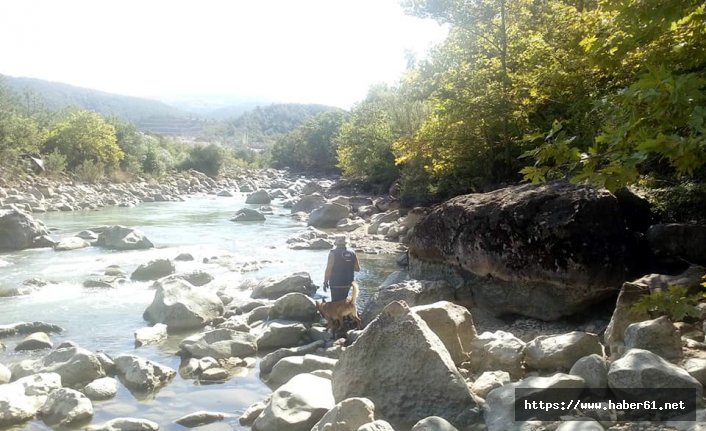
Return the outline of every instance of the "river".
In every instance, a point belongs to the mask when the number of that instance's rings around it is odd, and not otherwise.
[[[0,299],[0,324],[39,320],[59,325],[65,329],[63,333],[50,335],[54,345],[70,340],[91,351],[103,351],[112,356],[124,353],[131,353],[177,369],[180,361],[176,354],[178,344],[186,335],[172,335],[163,345],[134,348],[133,331],[148,324],[142,320],[142,313],[155,295],[150,283],[128,282],[113,289],[86,289],[81,285],[89,276],[102,274],[108,265],[119,265],[128,276],[138,265],[157,258],[174,258],[181,253],[191,253],[196,259],[190,262],[175,262],[178,273],[202,269],[215,277],[214,283],[236,287],[246,279],[260,279],[273,275],[302,271],[309,272],[317,285],[322,283],[327,251],[291,250],[286,245],[287,236],[305,231],[306,225],[289,217],[290,211],[273,202],[274,215],[268,215],[266,221],[236,224],[229,220],[238,208],[258,206],[244,205],[245,195],[239,194],[235,197],[200,196],[189,198],[184,202],[148,203],[132,208],[108,208],[88,212],[50,213],[34,215],[49,226],[55,239],[72,236],[82,230],[97,226],[119,224],[139,229],[156,245],[154,249],[137,251],[110,251],[94,247],[64,252],[42,249],[0,254],[0,287],[17,286],[27,279],[36,278],[54,282],[29,295]],[[182,415],[200,410],[220,411],[235,414],[223,422],[199,428],[213,430],[247,429],[238,424],[237,418],[249,405],[266,397],[272,391],[259,380],[257,365],[246,374],[220,384],[198,385],[179,376],[149,399],[137,399],[122,385],[115,399],[94,402],[94,424],[125,415],[153,420],[166,430],[185,429],[172,422]],[[362,270],[358,277],[363,299],[395,268],[394,255],[361,255]],[[1,339],[8,349],[0,354],[0,363],[7,364],[31,357],[40,357],[48,352],[14,353],[14,346],[22,337]],[[49,430],[40,419],[14,429]],[[244,263],[254,263],[259,270],[245,272],[239,271]]]

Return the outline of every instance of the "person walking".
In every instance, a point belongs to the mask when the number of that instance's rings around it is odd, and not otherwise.
[[[329,287],[331,288],[331,298],[332,302],[346,300],[351,287],[354,282],[354,272],[360,271],[359,263],[356,254],[353,250],[346,246],[347,241],[345,235],[336,235],[334,242],[335,248],[330,251],[324,277],[323,289],[326,292]]]

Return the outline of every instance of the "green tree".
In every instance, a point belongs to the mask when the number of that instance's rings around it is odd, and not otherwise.
[[[50,152],[57,151],[65,156],[68,170],[72,170],[88,161],[92,162],[92,167],[97,165],[104,166],[108,169],[116,169],[125,155],[117,143],[116,132],[114,127],[105,121],[99,114],[88,111],[74,111],[67,114],[65,118],[54,126],[49,137],[44,145],[44,152]]]
[[[180,164],[180,169],[193,169],[209,176],[214,177],[218,175],[224,163],[224,153],[223,148],[215,144],[212,144],[204,146],[196,146],[192,147],[186,160]]]

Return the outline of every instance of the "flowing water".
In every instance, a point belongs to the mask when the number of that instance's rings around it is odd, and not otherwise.
[[[246,279],[261,279],[269,276],[301,271],[309,272],[316,284],[321,284],[328,251],[290,250],[286,245],[287,236],[305,231],[306,225],[289,218],[289,211],[273,203],[275,214],[267,216],[267,221],[237,224],[229,221],[238,208],[256,206],[244,205],[244,194],[231,198],[208,196],[192,197],[185,202],[151,203],[132,208],[110,208],[92,212],[48,213],[35,216],[50,226],[54,239],[72,236],[82,230],[103,225],[121,224],[141,230],[155,245],[154,249],[137,251],[110,251],[94,247],[58,253],[50,249],[39,249],[0,254],[0,287],[17,287],[26,279],[37,278],[53,282],[28,295],[0,299],[0,324],[40,320],[64,327],[64,333],[51,335],[54,346],[69,339],[92,351],[103,351],[112,356],[124,353],[134,354],[177,369],[180,361],[175,354],[179,342],[188,334],[172,336],[160,346],[147,346],[135,349],[133,331],[148,324],[142,320],[142,313],[155,295],[150,283],[127,282],[113,289],[86,289],[81,285],[89,276],[102,274],[108,265],[118,265],[129,275],[138,265],[157,258],[174,258],[181,253],[191,253],[196,259],[190,262],[175,262],[178,273],[201,269],[215,276],[215,283],[226,286],[238,286]],[[177,417],[200,410],[220,411],[234,414],[233,418],[201,428],[211,430],[244,429],[236,419],[251,403],[264,399],[271,391],[259,378],[256,366],[243,375],[221,384],[199,385],[178,376],[168,385],[147,399],[134,395],[122,386],[113,400],[94,402],[94,424],[126,415],[154,420],[164,429],[185,429],[173,423]],[[393,256],[360,256],[362,270],[357,277],[364,298],[395,268]],[[0,354],[0,363],[8,364],[25,358],[42,356],[47,351],[30,354],[14,352],[14,346],[22,337],[1,340],[8,348]],[[39,420],[15,429],[49,429]],[[242,292],[240,300],[245,300],[248,292]]]

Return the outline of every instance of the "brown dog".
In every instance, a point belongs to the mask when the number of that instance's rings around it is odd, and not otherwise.
[[[331,330],[333,334],[342,328],[344,318],[349,317],[356,322],[357,329],[362,329],[362,322],[358,314],[356,303],[358,292],[358,287],[355,281],[352,284],[352,295],[350,299],[332,302],[327,302],[324,300],[321,302],[317,302],[317,308],[322,317],[326,318],[327,324],[327,328]]]

